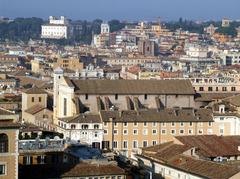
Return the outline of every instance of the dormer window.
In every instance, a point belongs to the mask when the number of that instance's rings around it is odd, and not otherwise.
[[[225,113],[225,105],[219,105],[219,113]]]
[[[82,129],[88,129],[88,125],[82,125]]]

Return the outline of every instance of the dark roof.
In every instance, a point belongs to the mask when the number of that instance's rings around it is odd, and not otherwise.
[[[44,90],[36,87],[35,87],[28,89],[24,91],[24,93],[29,94],[47,94]]]
[[[45,109],[46,108],[41,105],[37,104],[31,107],[26,110],[25,111],[25,112],[33,115]]]
[[[82,163],[75,166],[70,170],[66,172],[62,175],[60,176],[67,177],[74,177],[79,176],[83,177],[90,176],[97,176],[114,175],[125,175],[125,174],[124,170],[119,167],[115,165],[107,164],[109,165],[104,165],[98,164],[100,165],[94,164],[90,164]]]
[[[155,156],[159,160],[167,162],[167,161],[172,159],[173,158],[177,156],[175,155],[179,155],[190,149],[191,147],[183,145],[175,144],[172,142],[167,142],[162,144],[149,147],[145,148],[143,148],[143,155],[147,155],[153,157]]]
[[[70,80],[71,82],[75,87],[75,92],[78,94],[183,94],[190,95],[195,94],[191,83],[190,80]]]
[[[211,110],[207,109],[200,109],[196,110],[192,109],[165,109],[160,111],[154,110],[133,111],[120,111],[122,112],[116,111],[100,111],[101,118],[104,122],[108,122],[112,117],[116,122],[146,122],[160,121],[158,122],[191,122],[189,121],[196,122],[204,122],[213,121],[212,112]]]
[[[19,129],[21,125],[19,123],[15,123],[9,120],[5,121],[4,120],[0,120],[0,129]]]
[[[92,177],[96,176],[117,175],[125,175],[125,174],[124,170],[119,167],[115,165],[109,164],[98,164],[80,163],[75,165],[70,164],[50,165],[28,165],[20,166],[20,178],[37,179],[61,178],[80,177]]]
[[[32,84],[38,87],[40,87],[45,83],[50,82],[48,81],[41,80],[39,79],[33,78],[26,76],[17,76],[17,77],[20,81],[20,86],[23,86],[28,84]]]
[[[176,158],[175,158],[168,162],[168,165],[175,167],[176,167],[181,170],[206,178],[217,179],[227,179],[231,177],[240,172],[240,171],[237,167],[228,165],[221,164],[214,162],[203,160],[193,158],[182,155],[180,155]]]
[[[150,147],[144,148],[142,154],[137,156],[142,157],[154,161],[163,165],[169,166],[182,171],[195,175],[205,178],[218,179],[227,179],[236,174],[240,172],[240,168],[239,170],[236,166],[226,165],[228,164],[222,164],[210,161],[194,158],[190,156],[183,154],[187,151],[193,147],[189,146],[188,146],[180,144],[174,144],[173,142],[170,142],[166,143]]]
[[[235,95],[227,98],[225,99],[223,100],[227,102],[228,102],[232,105],[238,107],[240,107],[240,93],[239,95]]]
[[[59,118],[59,120],[70,123],[101,123],[101,120],[99,115],[87,114],[81,114],[73,117]]]
[[[235,93],[197,93],[195,96],[195,101],[201,101],[210,102],[216,100],[223,99],[227,97],[234,96],[237,94]]]
[[[240,155],[240,151],[238,149],[237,145],[240,144],[239,141],[237,144],[233,145],[234,141],[231,142],[230,140],[225,140],[223,136],[211,135],[200,135],[196,136],[177,136],[176,139],[177,139],[182,143],[187,146],[191,146],[197,148],[198,154],[200,154],[202,156],[210,158],[211,157],[216,157],[223,156],[221,157],[230,156]]]

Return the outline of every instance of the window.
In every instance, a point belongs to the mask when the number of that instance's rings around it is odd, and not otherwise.
[[[227,91],[227,87],[222,87],[222,91]]]
[[[123,141],[123,148],[126,149],[128,148],[128,142],[127,141]]]
[[[7,153],[8,151],[8,136],[5,134],[0,134],[0,153]]]
[[[147,126],[147,122],[144,122],[144,126]]]
[[[212,126],[212,122],[210,120],[208,123],[208,126]]]
[[[63,105],[64,111],[64,116],[68,115],[67,114],[67,100],[68,99],[64,98],[64,107]]]
[[[115,100],[118,100],[118,94],[115,94]]]
[[[153,127],[156,127],[157,125],[156,121],[155,123],[154,121],[152,124]]]
[[[147,147],[148,143],[147,141],[143,141],[143,147]]]
[[[82,129],[88,129],[89,126],[85,124],[86,125],[82,125]]]
[[[157,134],[157,130],[153,129],[152,132],[153,135],[156,135]]]
[[[203,129],[199,129],[198,132],[198,134],[203,134]]]
[[[117,126],[117,122],[114,122],[114,126]]]
[[[113,144],[113,148],[117,148],[117,141],[114,141]]]
[[[148,130],[147,129],[143,129],[143,135],[147,135],[148,134]]]
[[[104,122],[104,126],[107,126],[109,124],[106,122]]]
[[[23,162],[25,165],[29,165],[32,164],[33,158],[32,156],[27,156],[29,155],[23,157]]]
[[[199,91],[204,91],[204,87],[199,87]]]
[[[41,102],[41,97],[39,97],[39,102]]]
[[[164,129],[162,129],[161,132],[161,134],[165,135],[166,134],[166,130]]]
[[[32,102],[34,102],[34,97],[32,97]]]
[[[99,125],[97,124],[95,124],[94,127],[94,129],[99,129]]]
[[[171,131],[171,134],[175,135],[176,132],[173,128]]]
[[[220,120],[224,120],[224,117],[220,117]]]
[[[218,87],[216,87],[216,91],[218,91]]]
[[[145,101],[146,100],[147,100],[148,97],[146,93],[144,96]]]
[[[71,127],[71,129],[75,129],[76,127],[76,125],[72,124]]]
[[[153,140],[155,141],[152,141],[152,144],[153,146],[157,144],[157,141]]]
[[[137,126],[138,125],[137,122],[134,122],[134,126]]]
[[[40,164],[45,164],[46,162],[46,156],[42,155],[41,156],[37,156],[37,163]]]
[[[133,148],[138,148],[138,141],[134,140],[133,143]]]
[[[212,87],[208,87],[208,91],[213,91],[213,88]]]
[[[134,135],[137,135],[138,134],[138,130],[136,129],[134,129],[133,132]]]
[[[236,91],[236,87],[231,87],[231,91]]]
[[[124,122],[124,126],[127,126],[128,125],[127,122]]]
[[[114,134],[118,134],[118,130],[114,130]]]
[[[6,166],[4,164],[0,164],[0,175],[5,175],[6,173]]]
[[[182,129],[181,128],[179,132],[182,136],[184,134],[184,130]]]
[[[175,122],[173,122],[172,121],[171,126],[175,126]]]
[[[104,130],[104,134],[107,135],[108,133],[108,131],[106,130]]]
[[[85,94],[85,100],[88,100],[88,94]]]
[[[123,130],[123,134],[126,135],[128,134],[128,130],[124,129],[126,130]]]
[[[189,129],[188,132],[188,134],[191,134],[189,135],[193,134],[193,130],[191,129]]]
[[[166,125],[165,121],[164,123],[163,121],[161,124],[162,127],[165,127]]]
[[[182,122],[180,122],[180,126],[183,127],[184,125],[184,123]]]
[[[193,126],[193,123],[191,122],[190,121],[189,126]]]

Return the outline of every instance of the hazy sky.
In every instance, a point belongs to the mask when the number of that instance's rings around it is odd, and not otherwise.
[[[165,20],[175,20],[181,17],[189,19],[200,20],[220,19],[224,17],[235,19],[240,19],[240,0],[0,0],[0,16],[15,18],[13,17],[40,17],[47,19],[49,15],[53,15],[57,16],[64,15],[72,19],[85,19],[90,20],[98,18],[105,20],[113,19],[130,20],[154,20],[154,18],[159,16]]]

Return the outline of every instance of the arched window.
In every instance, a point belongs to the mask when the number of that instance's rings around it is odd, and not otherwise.
[[[0,134],[0,153],[7,153],[8,151],[8,136],[5,134]]]

